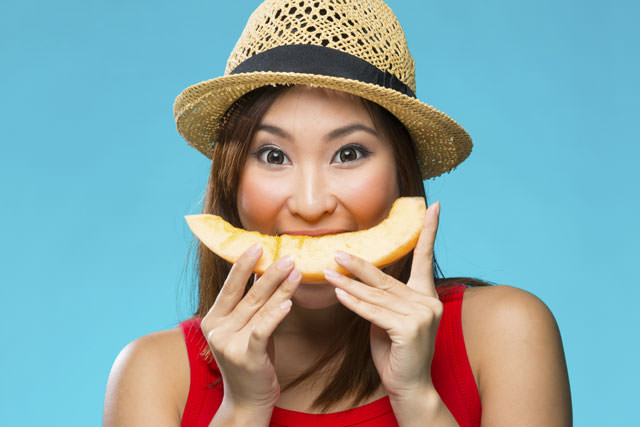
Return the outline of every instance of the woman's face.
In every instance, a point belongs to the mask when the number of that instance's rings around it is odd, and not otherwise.
[[[318,235],[367,229],[382,221],[387,215],[393,202],[399,195],[394,156],[391,142],[377,132],[368,111],[359,100],[345,93],[296,85],[278,97],[264,116],[252,141],[246,162],[240,178],[237,207],[243,228],[271,235],[290,234]],[[301,285],[293,298],[295,303],[307,308],[321,308],[337,303],[332,285],[318,283]]]

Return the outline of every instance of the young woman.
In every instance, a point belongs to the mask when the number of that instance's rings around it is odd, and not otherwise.
[[[233,266],[199,245],[199,304],[194,317],[169,330],[142,337],[129,344],[116,359],[107,388],[104,413],[105,426],[258,426],[262,425],[455,426],[571,426],[570,392],[560,335],[553,316],[539,298],[509,286],[491,286],[470,278],[443,279],[433,254],[440,208],[438,202],[429,207],[417,246],[409,255],[382,270],[352,254],[336,253],[336,262],[352,273],[352,279],[327,269],[324,282],[305,283],[289,258],[279,259],[260,276],[251,273],[261,254],[261,247],[251,247]],[[381,0],[271,1],[264,2],[253,14],[230,59],[225,76],[190,87],[177,98],[175,107],[178,129],[190,144],[212,159],[211,173],[202,212],[220,215],[236,226],[270,235],[287,234],[322,235],[370,228],[386,217],[398,196],[424,196],[423,180],[451,170],[468,156],[472,143],[464,130],[450,118],[416,99],[413,63],[396,17]]]

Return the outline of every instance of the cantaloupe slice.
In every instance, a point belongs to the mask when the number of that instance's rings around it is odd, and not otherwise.
[[[253,271],[262,274],[275,260],[287,255],[292,255],[296,266],[302,273],[302,282],[324,281],[323,268],[329,268],[345,274],[350,274],[334,261],[335,251],[341,250],[358,256],[381,268],[391,264],[411,251],[415,246],[422,228],[426,212],[425,200],[420,197],[400,197],[394,203],[387,218],[374,227],[364,230],[315,237],[285,234],[278,236],[265,235],[254,231],[247,231],[233,226],[218,216],[205,214],[187,215],[185,218],[191,230],[205,246],[224,259],[233,263],[254,243],[259,243],[263,249],[263,254]]]

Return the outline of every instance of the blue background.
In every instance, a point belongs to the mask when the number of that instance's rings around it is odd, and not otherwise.
[[[115,357],[127,343],[144,334],[172,327],[189,316],[194,271],[187,265],[191,236],[182,215],[198,212],[209,170],[208,160],[185,144],[174,128],[172,100],[184,87],[222,74],[227,57],[257,1],[28,1],[2,2],[0,13],[0,306],[2,331],[0,412],[5,426],[83,426],[100,424],[106,380]],[[452,173],[427,183],[429,201],[441,200],[443,214],[435,251],[447,275],[468,275],[519,287],[538,295],[553,310],[562,332],[569,368],[576,426],[622,425],[636,418],[638,283],[635,267],[639,255],[637,137],[639,59],[636,4],[622,1],[609,5],[600,1],[425,1],[389,0],[402,23],[417,64],[418,97],[455,118],[470,133],[476,144],[470,158]]]

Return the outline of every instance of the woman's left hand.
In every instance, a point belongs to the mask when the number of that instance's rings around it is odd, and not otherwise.
[[[405,284],[386,274],[370,263],[358,257],[340,253],[335,260],[362,282],[355,280],[329,270],[325,270],[325,277],[335,287],[338,299],[344,306],[371,322],[371,347],[372,357],[384,388],[391,399],[409,398],[417,392],[433,389],[430,372],[436,335],[443,308],[436,291],[433,274],[433,249],[439,220],[439,201],[428,207],[423,228],[414,251],[409,282]]]

